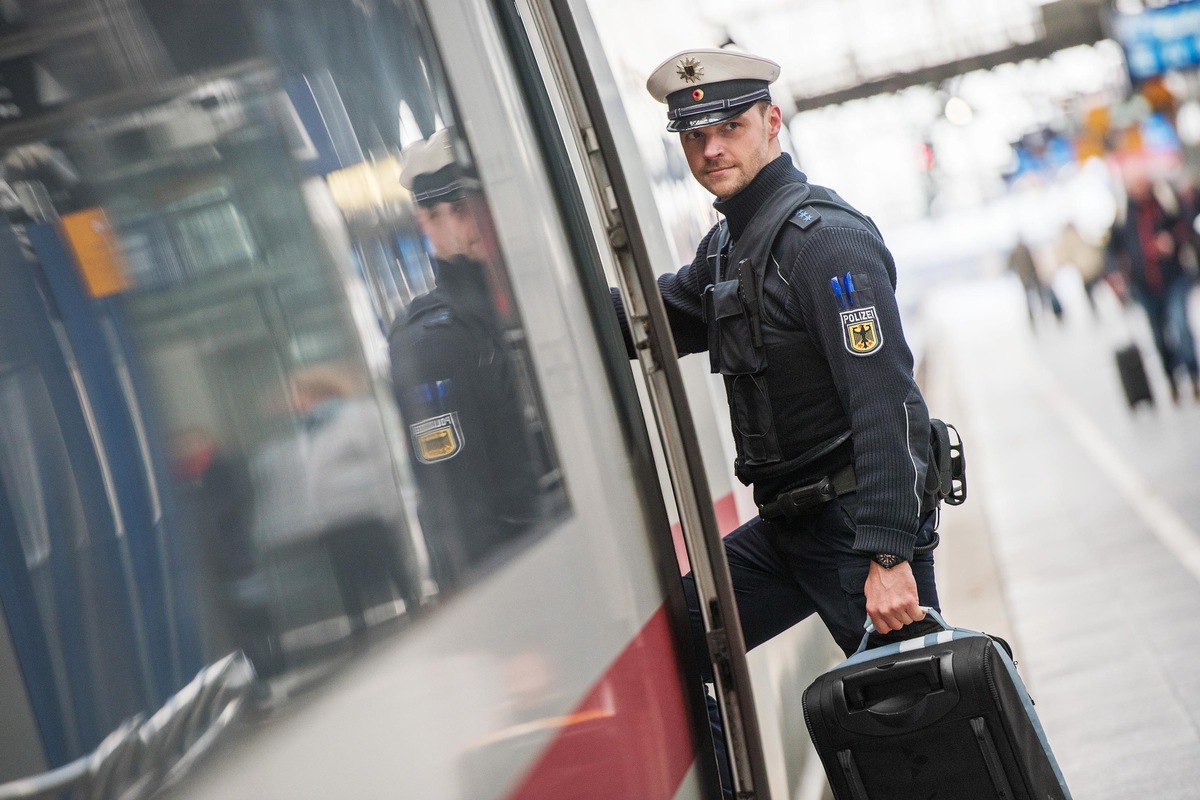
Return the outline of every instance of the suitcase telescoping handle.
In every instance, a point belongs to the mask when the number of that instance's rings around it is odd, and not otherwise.
[[[878,665],[867,664],[840,679],[842,703],[835,703],[839,724],[848,730],[871,736],[888,736],[904,730],[913,730],[929,725],[956,707],[960,697],[954,673],[953,654],[944,652],[937,654],[924,654],[901,660]]]

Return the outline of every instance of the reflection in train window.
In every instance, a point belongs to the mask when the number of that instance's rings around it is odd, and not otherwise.
[[[144,13],[103,12],[29,58],[39,77],[17,124],[0,131],[5,166],[0,201],[17,233],[14,244],[62,363],[74,367],[73,409],[89,426],[67,448],[90,448],[95,486],[109,502],[112,572],[138,659],[126,678],[139,694],[162,701],[202,665],[240,647],[264,679],[364,647],[436,597],[487,573],[569,512],[526,342],[480,181],[454,105],[415,3],[337,0],[280,0],[228,6],[246,25],[232,38],[212,27],[213,3],[144,3]],[[24,551],[40,554],[83,534],[22,525]],[[64,752],[84,752],[117,720],[106,719],[64,737]],[[29,23],[51,29],[72,4],[62,2]],[[75,596],[61,585],[31,598],[31,604]],[[0,422],[0,442],[18,434],[9,415]],[[1,492],[20,492],[6,472]],[[205,30],[225,37],[201,47]],[[75,580],[63,571],[46,581]]]

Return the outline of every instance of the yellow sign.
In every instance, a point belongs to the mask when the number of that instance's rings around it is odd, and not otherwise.
[[[105,214],[101,208],[93,208],[66,215],[61,218],[62,231],[74,254],[89,294],[95,298],[105,297],[127,290],[129,286],[126,267]]]

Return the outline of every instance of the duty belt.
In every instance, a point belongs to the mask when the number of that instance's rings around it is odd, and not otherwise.
[[[791,518],[856,489],[856,480],[853,465],[847,465],[835,472],[816,481],[782,493],[773,501],[759,506],[760,516],[764,519]]]

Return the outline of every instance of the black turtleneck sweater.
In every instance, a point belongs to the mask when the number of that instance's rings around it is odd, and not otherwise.
[[[892,553],[910,560],[919,523],[920,502],[926,466],[929,429],[928,412],[913,377],[913,358],[903,335],[895,294],[896,273],[893,258],[873,228],[854,214],[825,206],[814,206],[821,220],[805,230],[785,223],[772,248],[772,261],[763,280],[763,317],[776,327],[806,333],[801,359],[818,366],[805,373],[803,391],[815,401],[795,419],[776,421],[816,432],[848,427],[853,442],[816,465],[823,473],[853,462],[858,489],[854,548],[865,553]],[[719,230],[718,224],[701,240],[693,262],[674,273],[660,276],[658,282],[679,354],[705,352],[709,341],[708,323],[702,318],[703,290],[716,279],[707,258],[709,241]],[[713,204],[724,217],[735,242],[761,208],[786,183],[807,181],[785,153],[765,166],[742,192]],[[858,304],[874,306],[882,343],[870,356],[855,355],[848,350],[837,297],[832,292],[830,278],[852,272]],[[755,500],[760,504],[771,501],[778,493],[814,477],[808,469],[793,475],[755,481]],[[626,332],[624,311],[614,291],[615,305]],[[633,358],[632,342],[626,334],[627,349]]]
[[[789,183],[802,183],[806,181],[805,175],[794,167],[789,155],[783,154],[763,167],[751,182],[741,191],[727,199],[714,201],[713,208],[724,217],[728,225],[732,239],[737,241],[758,210],[780,186]]]

